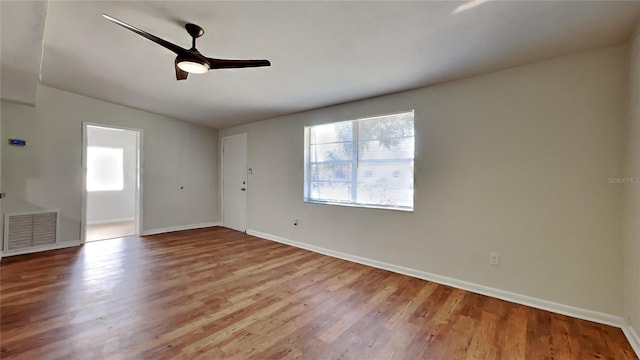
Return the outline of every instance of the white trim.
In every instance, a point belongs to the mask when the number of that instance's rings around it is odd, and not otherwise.
[[[87,172],[86,155],[88,142],[87,131],[88,126],[114,130],[122,130],[136,133],[136,160],[137,180],[135,207],[135,235],[142,234],[143,224],[143,171],[143,130],[139,129],[94,123],[86,121],[82,123],[82,158],[81,163],[82,169],[82,185],[81,220],[81,231],[80,238],[81,243],[86,243],[86,227],[90,224],[96,224],[96,222],[88,222],[86,211],[87,199],[86,180]]]
[[[91,221],[87,221],[87,225],[94,225],[109,224],[113,223],[126,222],[135,221],[135,216],[130,218],[113,219],[99,220]]]
[[[34,247],[5,251],[2,256],[5,257],[25,254],[46,251],[59,249],[73,247],[82,245],[81,241],[77,240],[75,241],[69,241],[53,244]]]
[[[136,235],[142,234],[143,224],[143,176],[144,168],[143,164],[144,159],[143,155],[144,137],[144,133],[142,129],[139,129],[137,135],[137,180],[136,204],[135,213],[135,227]]]
[[[147,230],[143,231],[143,236],[152,235],[170,232],[178,231],[195,229],[211,227],[222,226],[221,222],[210,222],[208,223],[204,223],[185,225],[171,227],[152,229]]]
[[[80,223],[81,227],[80,240],[81,244],[86,242],[87,212],[87,180],[86,182],[87,174],[87,158],[88,134],[87,128],[90,123],[86,122],[82,122],[82,132],[81,167],[82,176],[81,183],[81,216]]]
[[[317,246],[299,242],[273,235],[253,230],[247,230],[247,234],[319,253],[357,263],[437,283],[504,300],[560,314],[621,328],[625,325],[622,317],[600,312],[584,309],[507,291],[452,278],[419,270],[340,252]]]
[[[633,327],[631,325],[627,325],[622,327],[622,329],[631,346],[635,352],[638,357],[640,358],[640,337]]]

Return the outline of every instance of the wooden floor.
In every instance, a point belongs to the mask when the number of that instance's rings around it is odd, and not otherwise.
[[[108,240],[90,243],[81,247],[2,259],[1,268],[1,359],[23,359],[222,359],[510,359],[637,359],[619,329],[550,313],[271,242],[223,228],[210,228],[151,236]]]
[[[86,230],[86,242],[115,238],[119,237],[130,236],[136,233],[134,221],[123,221],[121,222],[110,223],[104,224],[95,224],[87,225]]]

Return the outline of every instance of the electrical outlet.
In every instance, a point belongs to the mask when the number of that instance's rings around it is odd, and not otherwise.
[[[500,261],[499,254],[494,252],[491,252],[490,255],[489,263],[494,266],[499,266]]]
[[[293,225],[296,226],[297,226],[299,221],[300,220],[296,219],[293,221]]]

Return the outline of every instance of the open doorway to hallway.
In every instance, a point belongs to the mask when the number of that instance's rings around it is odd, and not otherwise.
[[[84,124],[83,155],[85,187],[83,201],[84,209],[83,220],[83,231],[84,241],[92,241],[136,235],[140,233],[140,140],[141,134],[140,130],[128,129],[89,124]]]

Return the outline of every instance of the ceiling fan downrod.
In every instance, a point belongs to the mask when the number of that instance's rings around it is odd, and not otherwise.
[[[204,29],[199,26],[195,24],[190,23],[186,23],[188,24],[185,24],[185,28],[192,38],[192,50],[196,50],[196,39],[204,34]]]

